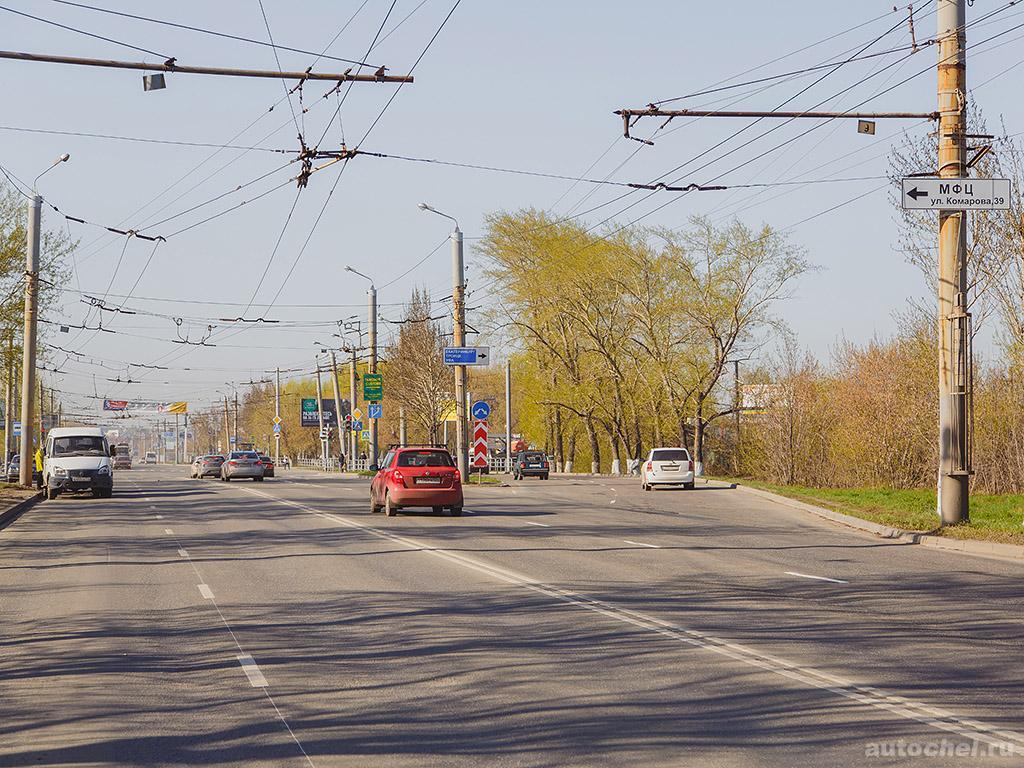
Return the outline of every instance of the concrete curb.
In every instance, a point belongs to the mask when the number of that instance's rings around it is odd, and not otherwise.
[[[0,530],[7,527],[21,516],[21,515],[43,499],[43,494],[40,492],[20,502],[19,502],[2,512],[0,512]]]
[[[764,498],[780,504],[806,512],[839,524],[873,534],[878,537],[976,556],[1010,560],[1024,563],[1024,546],[977,540],[944,538],[924,532],[910,531],[882,525],[759,489],[748,487],[737,483],[734,487],[746,493]]]

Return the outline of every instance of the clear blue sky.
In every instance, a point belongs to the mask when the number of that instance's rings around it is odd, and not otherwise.
[[[501,3],[464,0],[363,146],[367,150],[568,175],[645,182],[707,150],[746,122],[721,119],[673,123],[617,171],[640,145],[621,138],[621,122],[611,111],[696,91],[861,24],[858,28],[733,81],[770,75],[833,60],[881,35],[903,17],[890,0],[841,4],[804,1],[711,3],[578,1]],[[314,175],[300,196],[250,317],[284,285],[271,318],[324,322],[363,310],[366,284],[342,271],[346,263],[370,274],[383,287],[442,242],[450,223],[415,208],[421,199],[457,216],[469,239],[480,234],[482,217],[491,211],[537,205],[565,215],[587,193],[581,211],[619,196],[621,188],[363,157],[350,162],[290,279],[283,282],[337,177],[337,167]],[[897,251],[895,215],[880,179],[829,184],[692,194],[643,219],[646,223],[679,227],[692,214],[726,215],[783,228],[864,194],[860,199],[790,231],[821,271],[804,279],[783,313],[803,344],[823,357],[840,337],[860,341],[893,329],[891,313],[926,290],[922,278]],[[73,217],[165,235],[269,189],[295,173],[287,154],[174,146],[0,130],[0,164],[29,180],[64,151],[73,159],[44,177],[40,192]],[[170,75],[166,91],[143,93],[140,73],[4,61],[0,65],[6,105],[2,125],[221,144],[255,121],[233,144],[295,150],[296,132],[281,81]],[[73,392],[98,392],[111,396],[204,401],[227,380],[245,381],[267,368],[311,365],[315,341],[331,333],[329,326],[227,331],[218,320],[243,308],[133,300],[128,305],[183,318],[182,333],[202,337],[208,317],[216,326],[217,349],[174,345],[175,321],[152,316],[105,317],[114,328],[153,339],[94,333],[49,334],[99,358],[198,368],[143,374],[147,384],[124,387],[103,381],[116,373],[69,361],[57,386]],[[130,241],[114,274],[125,241],[73,223],[70,231],[83,242],[71,286],[99,294],[126,294],[136,281],[134,296],[246,303],[254,292],[297,193],[288,185],[237,211],[168,239],[143,273],[152,245]],[[852,122],[836,121],[777,151],[767,151],[813,124],[786,125],[701,171],[669,177],[706,183],[747,159],[753,162],[715,182],[741,184],[793,179],[885,176],[888,150],[903,130],[928,131],[913,121],[879,122],[876,137],[858,135]],[[78,9],[49,0],[9,0],[8,6],[177,58],[179,63],[273,69],[273,50]],[[845,66],[790,104],[791,108],[847,109],[921,70],[935,68],[934,46],[900,62],[903,52]],[[305,134],[312,145],[327,127],[324,148],[357,143],[397,86],[355,84],[334,124],[325,125],[337,103],[322,84],[304,88]],[[1003,116],[1011,132],[1024,129],[1018,69],[996,77],[1023,56],[1019,30],[971,53],[969,79],[990,120]],[[365,60],[406,73],[449,11],[454,0],[397,0],[379,45]],[[361,5],[357,2],[263,0],[275,42],[319,52]],[[178,2],[159,5],[99,0],[94,4],[262,39],[267,35],[258,2]],[[0,11],[0,46],[6,49],[152,61],[158,58]],[[360,60],[389,9],[390,0],[368,0],[327,53]],[[380,290],[381,304],[402,302],[416,284],[440,296],[451,280],[445,247],[404,278]],[[869,109],[931,111],[936,102],[933,70],[869,102]],[[754,94],[748,87],[678,103],[695,107],[731,95],[737,108],[772,109],[815,80],[811,75]],[[1010,9],[967,31],[970,44],[1022,23],[1024,11]],[[268,173],[268,178],[172,222],[151,224]],[[935,35],[934,3],[918,3],[917,39]],[[662,193],[613,219],[624,224],[671,198]],[[65,295],[62,317],[80,323],[87,309],[73,293]],[[870,49],[881,52],[910,43],[904,25]],[[707,161],[776,125],[761,123],[708,156]],[[470,290],[482,288],[471,240],[467,240]],[[306,69],[311,56],[281,52],[284,69]],[[969,10],[969,22],[1006,3],[979,0]],[[642,197],[638,194],[586,217],[594,223]],[[347,64],[321,59],[316,69],[339,72]],[[635,131],[644,136],[659,124],[648,120]],[[64,226],[50,211],[48,225]]]

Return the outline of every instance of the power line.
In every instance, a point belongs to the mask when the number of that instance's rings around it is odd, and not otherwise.
[[[207,142],[196,142],[180,140],[174,140],[74,131],[34,128],[18,126],[0,126],[0,130],[13,132],[93,138],[152,144],[190,147],[228,149],[233,150],[256,151],[283,154],[294,152],[294,149],[283,149],[255,146],[245,146]]]
[[[30,14],[0,5],[1,10],[73,32],[110,43],[133,50],[154,55],[166,60],[173,60],[173,58],[167,55],[111,38],[93,33],[77,28],[62,24],[52,20]]]
[[[60,4],[136,20],[190,31],[256,45],[267,46],[267,42],[209,29],[142,16],[67,0],[50,0]],[[324,52],[319,53],[277,44],[277,48],[291,52],[315,56],[319,59],[324,58],[340,62],[363,65],[377,69],[379,65],[371,65],[366,62],[328,55]]]

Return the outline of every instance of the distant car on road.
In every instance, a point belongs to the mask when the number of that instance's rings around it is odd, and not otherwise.
[[[157,454],[152,451],[145,453],[144,464],[157,464]]]
[[[275,465],[272,458],[268,455],[260,454],[260,460],[262,461],[264,468],[264,477],[275,477],[274,470],[275,472]]]
[[[461,516],[463,508],[463,492],[460,473],[447,449],[435,447],[404,447],[394,449],[386,454],[370,485],[370,501],[371,513],[378,513],[382,508],[387,516],[394,516],[401,507],[430,507],[435,514],[440,514],[447,508],[452,516]]]
[[[126,443],[116,444],[112,449],[113,453],[112,462],[113,469],[132,469],[132,463],[130,446]]]
[[[649,491],[658,485],[680,485],[689,490],[694,488],[694,464],[687,450],[683,448],[656,448],[651,450],[641,470],[642,490]]]
[[[546,455],[540,451],[521,451],[515,455],[513,461],[512,472],[514,479],[521,480],[528,476],[536,476],[546,481],[549,477],[550,468]]]
[[[11,457],[6,469],[6,479],[8,483],[20,483],[20,456],[14,453]]]
[[[228,454],[227,459],[221,466],[220,475],[222,481],[229,481],[233,479],[251,479],[255,481],[264,481],[264,467],[258,453],[254,451],[234,451]]]
[[[220,477],[221,469],[225,459],[222,455],[202,455],[196,457],[192,463],[190,470],[190,477],[200,479],[206,477]]]

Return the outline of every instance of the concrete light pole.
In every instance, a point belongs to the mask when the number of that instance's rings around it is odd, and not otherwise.
[[[452,251],[453,327],[453,346],[465,346],[465,279],[463,245],[463,235],[456,218],[434,208],[426,203],[420,203],[418,207],[422,210],[440,215],[453,221],[455,226],[450,236]],[[456,365],[455,370],[456,434],[456,455],[458,469],[464,481],[468,479],[467,425],[466,390],[466,369],[464,365]]]
[[[34,179],[27,233],[26,274],[24,304],[23,358],[21,399],[20,484],[27,487],[32,485],[34,466],[32,446],[33,440],[33,398],[36,375],[37,320],[41,229],[41,209],[42,199],[36,190],[39,179],[56,166],[71,159],[69,154],[63,154]]]
[[[970,317],[967,311],[967,211],[944,210],[939,212],[939,268],[938,293],[939,343],[939,429],[938,510],[942,525],[956,524],[969,521],[969,484],[971,465],[969,434],[970,340]],[[938,175],[943,178],[960,178],[966,176],[967,110],[966,51],[966,0],[937,0],[939,125],[938,132]]]

